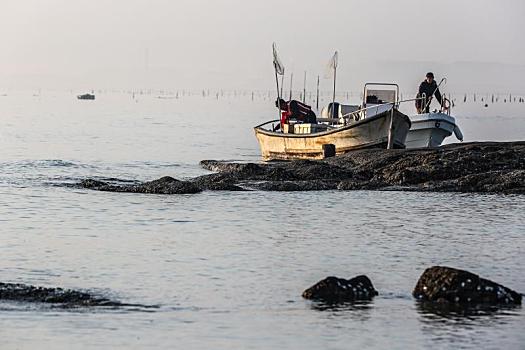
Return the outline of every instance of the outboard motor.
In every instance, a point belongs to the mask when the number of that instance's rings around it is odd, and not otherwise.
[[[337,102],[330,102],[328,106],[328,117],[333,118],[340,118],[341,116],[341,111],[340,104]]]

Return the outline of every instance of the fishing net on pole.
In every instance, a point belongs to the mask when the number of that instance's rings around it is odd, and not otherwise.
[[[338,62],[338,52],[336,51],[326,66],[324,77],[326,79],[330,79],[333,77],[335,69],[337,68]]]
[[[285,70],[281,60],[280,59],[277,52],[277,48],[275,43],[274,42],[272,46],[273,52],[273,63],[277,74],[282,76],[283,75]]]

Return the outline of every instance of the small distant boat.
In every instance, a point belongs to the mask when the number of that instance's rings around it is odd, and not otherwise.
[[[82,100],[95,100],[95,95],[93,94],[85,93],[87,94],[79,95],[78,94],[77,99]]]
[[[445,138],[454,134],[458,140],[463,141],[463,135],[459,127],[456,122],[455,118],[440,111],[437,111],[429,113],[417,114],[410,117],[412,124],[405,143],[407,148],[415,148],[438,147],[441,145]]]

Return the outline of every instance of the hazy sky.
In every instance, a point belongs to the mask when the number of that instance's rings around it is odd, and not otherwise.
[[[361,79],[378,72],[377,67],[394,79],[415,62],[425,62],[414,68],[414,81],[421,79],[421,73],[434,67],[445,69],[456,62],[501,63],[515,65],[525,65],[525,51],[523,21],[525,14],[525,0],[448,0],[432,1],[402,0],[279,1],[221,0],[81,0],[0,0],[0,86],[124,87],[129,86],[188,88],[211,87],[272,88],[271,43],[277,42],[286,70],[301,76],[305,69],[313,75],[324,73],[324,68],[334,50],[340,51],[341,86],[349,85],[352,76]],[[521,84],[517,79],[512,84]]]

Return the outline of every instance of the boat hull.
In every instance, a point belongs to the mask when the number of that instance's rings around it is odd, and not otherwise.
[[[404,148],[407,134],[411,124],[409,118],[397,110],[392,113],[388,111],[369,118],[364,119],[352,124],[331,130],[312,134],[291,134],[269,131],[259,126],[254,128],[261,150],[263,160],[320,159],[324,158],[323,145],[331,144],[335,146],[336,155],[340,155],[353,150],[367,148],[387,148],[391,117],[393,115],[392,132],[394,148]]]
[[[419,148],[438,147],[441,145],[445,138],[450,136],[454,133],[458,139],[462,140],[463,138],[454,118],[442,113],[429,113],[425,114],[417,115],[411,117],[412,126],[407,136],[406,143],[406,148]]]

